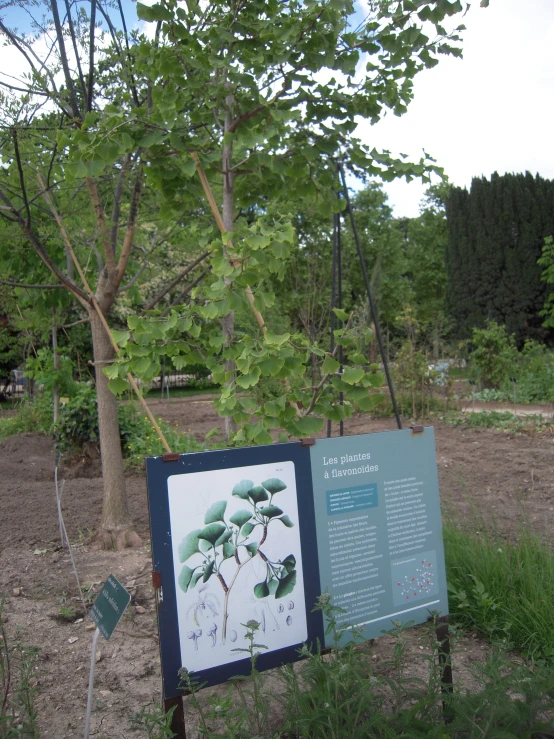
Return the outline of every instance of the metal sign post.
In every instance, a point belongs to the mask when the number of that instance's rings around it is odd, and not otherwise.
[[[130,594],[112,574],[106,581],[101,591],[95,600],[89,614],[92,620],[97,626],[93,638],[91,654],[91,661],[89,675],[89,682],[84,739],[89,739],[96,658],[97,645],[100,634],[107,640],[110,638],[128,605],[131,598]]]

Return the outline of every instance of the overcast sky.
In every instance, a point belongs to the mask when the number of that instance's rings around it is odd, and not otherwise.
[[[467,28],[463,35],[464,59],[442,58],[437,67],[423,72],[416,78],[414,90],[415,96],[406,114],[400,118],[390,115],[374,126],[360,126],[359,132],[364,141],[396,153],[403,152],[419,158],[423,148],[435,158],[454,185],[469,186],[473,176],[490,176],[495,170],[500,173],[529,171],[554,179],[554,0],[490,0],[490,8],[479,8],[479,0],[474,0],[463,21]],[[385,186],[396,216],[415,216],[425,188],[418,182],[408,183],[398,180]]]

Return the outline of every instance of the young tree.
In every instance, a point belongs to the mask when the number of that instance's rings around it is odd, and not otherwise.
[[[415,2],[374,3],[370,14],[358,24],[353,1],[291,2],[284,8],[279,2],[214,2],[207,6],[192,1],[183,7],[173,0],[165,0],[152,6],[138,5],[139,16],[159,25],[164,42],[153,48],[144,41],[138,50],[153,84],[158,162],[150,172],[167,199],[177,207],[184,193],[179,178],[183,173],[195,178],[196,167],[210,198],[207,176],[222,193],[220,226],[222,241],[212,245],[212,268],[216,281],[202,296],[205,306],[203,318],[220,319],[223,330],[222,347],[225,371],[218,375],[226,384],[226,411],[234,404],[235,362],[240,356],[248,379],[241,378],[243,388],[255,385],[261,373],[252,371],[261,356],[256,345],[247,357],[243,331],[237,349],[235,336],[236,312],[246,307],[240,289],[255,310],[258,328],[265,335],[264,315],[275,301],[267,279],[268,272],[283,276],[283,261],[289,251],[286,219],[269,220],[271,199],[312,197],[324,214],[343,208],[335,195],[340,188],[336,171],[337,161],[347,155],[347,165],[356,175],[380,175],[385,178],[425,176],[432,164],[427,158],[414,165],[384,152],[371,151],[355,137],[357,116],[377,121],[387,108],[403,114],[412,96],[413,78],[421,68],[436,65],[439,54],[459,53],[457,31],[448,36],[441,25],[445,18],[463,10],[460,2]],[[283,410],[297,413],[300,406],[312,409],[315,403],[287,398]],[[422,30],[423,23],[437,35],[431,40]],[[275,370],[287,382],[286,367]],[[278,345],[288,350],[289,337]],[[191,191],[199,185],[191,178]]]
[[[149,256],[166,239],[170,229],[165,223],[156,238],[156,212],[145,207],[145,169],[148,159],[152,88],[135,73],[133,39],[128,35],[124,16],[113,19],[107,6],[96,0],[92,1],[89,15],[76,6],[54,0],[37,8],[47,13],[46,20],[36,21],[30,35],[18,33],[0,20],[0,33],[27,65],[28,75],[21,81],[2,76],[3,95],[0,200],[2,216],[22,232],[24,261],[30,263],[29,249],[40,263],[79,303],[90,322],[93,346],[104,487],[102,520],[98,538],[100,545],[120,547],[136,542],[127,505],[116,401],[103,371],[113,360],[113,348],[96,307],[107,317],[123,296],[127,299]],[[81,284],[71,259],[70,246],[83,259],[92,294]],[[105,22],[105,33],[99,27],[99,20]],[[43,272],[37,282],[46,282]]]

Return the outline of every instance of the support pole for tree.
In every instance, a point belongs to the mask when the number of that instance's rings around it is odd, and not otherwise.
[[[342,164],[338,161],[337,168],[342,180],[344,194],[350,219],[359,259],[375,329],[375,335],[377,340],[392,403],[398,429],[402,429],[402,425],[398,409],[394,392],[393,385],[383,344],[377,314],[372,296],[369,278],[357,228],[346,182],[344,170]]]
[[[89,298],[104,328],[112,346],[117,356],[120,357],[120,350],[117,344],[114,340],[108,324],[95,296],[90,287],[84,273],[72,247],[65,227],[61,218],[54,207],[40,174],[36,174],[42,190],[42,194],[54,217],[60,229],[66,247],[72,258]],[[143,397],[133,376],[128,372],[126,376],[153,427],[167,452],[171,454],[171,449],[151,411]]]
[[[53,369],[56,374],[60,369],[57,335],[57,325],[54,323],[52,327],[52,340],[53,362]],[[53,421],[54,425],[58,422],[60,410],[60,389],[58,379],[56,379],[53,389],[53,400],[54,404],[53,415]]]

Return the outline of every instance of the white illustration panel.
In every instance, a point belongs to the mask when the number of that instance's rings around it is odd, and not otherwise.
[[[260,624],[256,640],[271,651],[301,643],[307,639],[307,630],[296,484],[294,462],[283,462],[170,476],[168,480],[169,505],[182,665],[191,671],[207,669],[244,658],[246,654],[232,650],[247,647],[244,624],[253,619]]]

